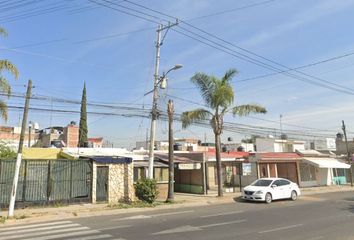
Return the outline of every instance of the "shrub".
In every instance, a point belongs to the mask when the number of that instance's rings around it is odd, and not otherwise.
[[[136,196],[141,200],[148,203],[153,203],[156,199],[159,193],[157,189],[157,183],[155,179],[139,179],[135,184],[135,188]]]

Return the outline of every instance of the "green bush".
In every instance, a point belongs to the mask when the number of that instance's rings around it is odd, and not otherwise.
[[[155,179],[139,179],[135,184],[135,189],[136,195],[138,198],[138,199],[148,203],[153,203],[156,199],[159,193],[157,189],[157,183]]]

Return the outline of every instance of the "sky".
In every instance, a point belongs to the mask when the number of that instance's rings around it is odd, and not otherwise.
[[[28,120],[39,123],[40,129],[52,126],[65,126],[71,121],[79,122],[79,114],[55,111],[60,110],[80,111],[80,105],[63,101],[80,101],[83,86],[86,81],[88,102],[93,103],[138,108],[148,112],[151,108],[152,94],[143,95],[153,89],[156,31],[158,23],[166,25],[177,18],[183,21],[166,33],[161,50],[160,75],[176,64],[182,64],[183,68],[169,73],[167,88],[159,91],[158,109],[166,109],[169,98],[174,101],[176,113],[203,107],[203,101],[197,88],[189,80],[197,71],[220,77],[230,68],[236,68],[239,72],[233,79],[236,105],[255,103],[263,105],[269,113],[241,118],[226,115],[225,121],[234,123],[238,126],[250,125],[262,128],[274,128],[274,134],[280,134],[280,114],[282,132],[295,131],[319,138],[325,134],[333,136],[341,130],[341,121],[345,119],[350,139],[354,136],[354,33],[351,29],[354,21],[354,0],[339,1],[335,0],[218,0],[164,0],[128,0],[17,0],[19,1],[0,1],[0,26],[7,30],[9,37],[0,39],[0,59],[8,59],[16,65],[21,76],[17,81],[10,74],[4,73],[12,87],[13,93],[18,96],[25,94],[28,79],[32,79],[34,87],[32,92],[33,96],[42,97],[42,101],[34,98],[30,104],[32,108],[46,109],[54,111],[30,111]],[[88,105],[88,111],[97,113],[88,115],[89,137],[103,137],[118,147],[134,147],[136,141],[144,141],[151,122],[147,117],[128,117],[103,115],[102,113],[123,114],[124,110]],[[176,121],[175,126],[175,138],[191,137],[212,142],[214,138],[210,128],[193,126],[185,130]],[[2,125],[19,126],[23,110],[10,108],[8,122],[1,121]],[[224,131],[222,141],[230,137],[235,141],[250,137],[252,133],[247,131],[230,132]],[[157,120],[157,139],[164,140],[168,138],[167,121]],[[25,99],[14,96],[6,100],[9,106],[23,106]],[[307,65],[296,71],[283,71]]]

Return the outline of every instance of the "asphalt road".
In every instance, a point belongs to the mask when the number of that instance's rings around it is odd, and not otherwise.
[[[235,203],[231,203],[189,208],[181,208],[115,215],[71,219],[25,225],[17,225],[0,227],[0,240],[9,239],[31,239],[35,240],[58,239],[74,239],[79,240],[102,239],[138,240],[161,239],[172,240],[176,239],[209,240],[229,239],[246,240],[275,240],[279,239],[290,240],[354,240],[354,191],[350,192],[340,192],[305,196],[295,201],[277,201],[270,204],[246,202],[236,199]]]

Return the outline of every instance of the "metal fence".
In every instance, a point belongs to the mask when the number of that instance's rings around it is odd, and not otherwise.
[[[63,203],[78,202],[91,202],[92,176],[92,165],[91,161],[85,160],[24,160],[21,164],[18,184],[16,196],[16,206],[35,204],[47,204],[65,202]],[[0,160],[0,207],[7,207],[9,203],[15,168],[15,160]]]

